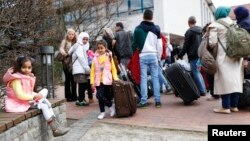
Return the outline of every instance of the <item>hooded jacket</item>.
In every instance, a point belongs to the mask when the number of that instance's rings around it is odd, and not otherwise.
[[[194,27],[190,27],[186,32],[185,35],[185,39],[183,47],[178,56],[181,58],[186,54],[184,53],[187,53],[189,61],[192,60],[199,58],[198,55],[198,48],[201,42],[202,38],[202,28],[197,26],[192,26]]]
[[[77,40],[77,43],[76,43],[70,48],[69,53],[70,54],[72,55],[73,71],[72,74],[89,74],[90,72],[90,68],[88,64],[87,50],[89,49],[89,43],[85,44],[83,44],[83,38],[89,38],[89,37],[88,33],[84,32],[81,32]]]
[[[246,29],[250,34],[250,21],[249,10],[246,8],[242,6],[238,6],[240,7],[237,7],[234,11],[237,21],[237,23],[240,27]]]
[[[93,59],[91,68],[90,79],[90,84],[94,84],[96,86],[100,86],[100,83],[102,83],[105,85],[112,85],[113,80],[118,80],[118,78],[116,68],[114,62],[112,58],[112,54],[113,53],[109,52],[104,53],[106,54],[100,55],[97,50],[95,53],[95,57]]]
[[[156,27],[154,23],[149,21],[142,21],[140,25],[136,27],[135,31],[134,31],[132,48],[135,53],[136,49],[139,49],[140,53],[140,57],[146,55],[150,54],[154,54],[158,56],[158,60],[159,59],[161,58],[162,46],[162,42],[160,34],[160,30]]]
[[[5,74],[3,78],[3,82],[5,83],[6,87],[7,97],[5,101],[5,108],[6,112],[23,112],[27,111],[30,107],[29,101],[30,99],[31,101],[35,93],[33,91],[35,83],[35,77],[32,73],[32,76],[24,75],[20,73],[13,73],[13,69],[11,67]],[[11,86],[13,81],[15,81],[16,80],[20,80],[21,84],[21,88],[20,92],[21,90],[25,96],[26,94],[26,98],[29,98],[29,100],[28,99],[23,99],[19,98],[17,94]]]

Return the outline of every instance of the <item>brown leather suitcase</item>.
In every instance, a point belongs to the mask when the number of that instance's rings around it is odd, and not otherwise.
[[[125,117],[132,116],[135,112],[136,114],[137,106],[136,108],[137,100],[137,95],[134,90],[133,85],[131,82],[125,81],[116,81],[114,82],[113,82],[112,86],[114,98],[115,107],[116,113],[116,117]]]

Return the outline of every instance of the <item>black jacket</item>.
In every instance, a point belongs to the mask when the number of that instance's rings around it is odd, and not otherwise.
[[[180,58],[182,58],[185,54],[186,53],[187,53],[189,62],[191,60],[193,60],[199,58],[198,55],[198,48],[201,42],[202,38],[202,28],[197,26],[194,26],[190,28],[186,31],[185,35],[185,39],[183,47],[178,56]]]
[[[127,31],[121,30],[117,32],[116,31],[115,38],[116,42],[115,46],[115,50],[116,54],[120,61],[120,59],[122,59],[127,58],[125,59],[130,59],[133,53],[132,46],[132,39],[133,41],[132,33],[131,31]]]
[[[237,22],[240,27],[246,29],[250,34],[250,16],[247,17],[239,21],[237,21]]]

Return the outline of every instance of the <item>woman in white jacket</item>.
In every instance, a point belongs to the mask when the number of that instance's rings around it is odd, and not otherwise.
[[[227,29],[225,26],[217,22],[220,20],[230,25],[234,23],[233,22],[230,17],[228,17],[229,11],[230,13],[230,8],[226,7],[218,7],[215,12],[215,19],[218,20],[214,22],[209,25],[209,46],[212,48],[218,45],[218,49],[217,54],[216,61],[218,64],[218,69],[214,76],[214,94],[216,95],[220,95],[222,100],[222,107],[214,110],[215,113],[223,113],[228,114],[232,112],[237,112],[238,110],[237,105],[238,107],[239,96],[241,92],[242,94],[243,88],[243,63],[242,65],[243,58],[231,58],[227,56],[222,46],[226,47],[227,39],[226,37]]]
[[[84,32],[81,32],[78,38],[76,43],[70,48],[69,53],[70,54],[72,55],[73,70],[74,80],[77,84],[78,82],[78,100],[76,101],[76,105],[82,106],[86,106],[90,104],[85,101],[85,91],[87,88],[87,83],[88,85],[87,78],[87,74],[88,76],[90,72],[90,68],[88,64],[87,53],[88,48],[89,50],[89,37],[88,33]]]

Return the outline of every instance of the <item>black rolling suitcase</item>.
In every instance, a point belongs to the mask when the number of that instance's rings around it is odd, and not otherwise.
[[[189,104],[200,97],[200,94],[198,89],[193,79],[190,75],[188,71],[184,70],[184,69],[181,65],[177,63],[173,63],[172,65],[165,70],[165,74],[167,78],[177,93],[180,98],[184,101],[184,104]]]

